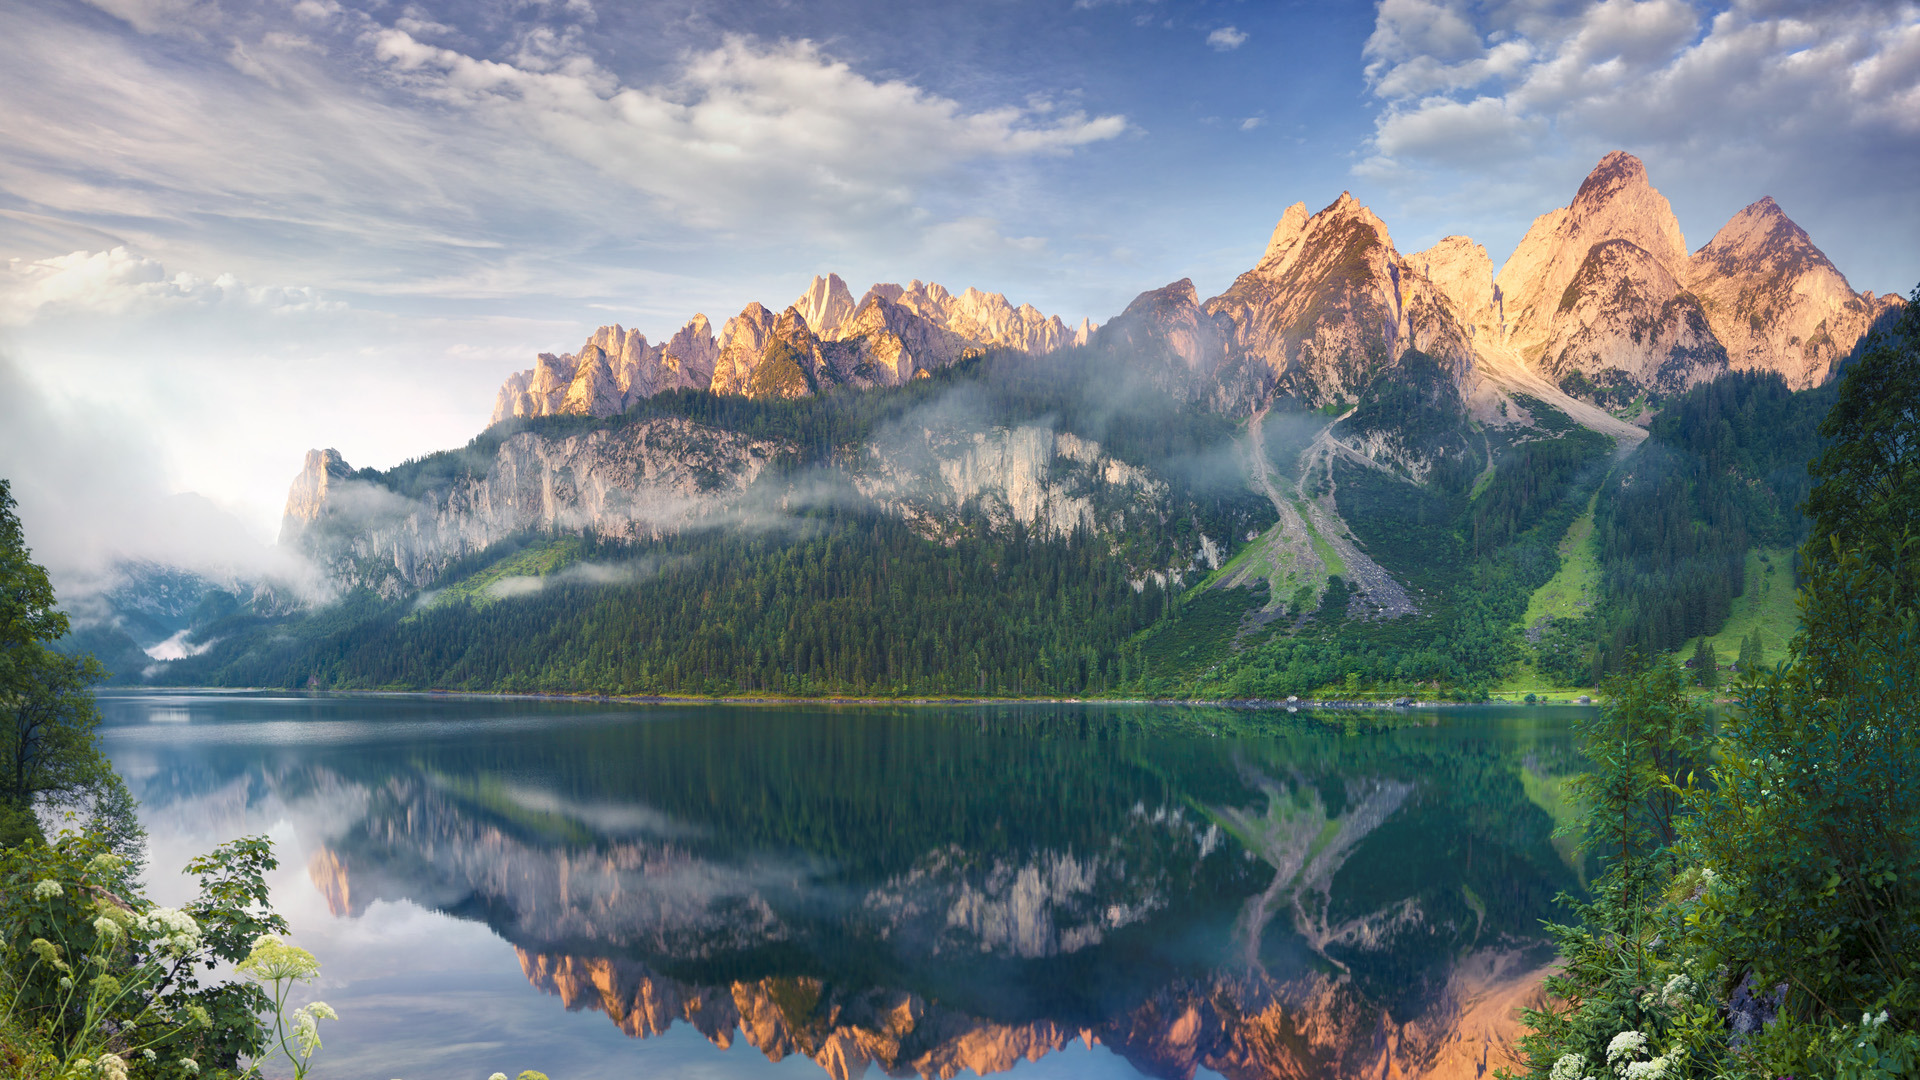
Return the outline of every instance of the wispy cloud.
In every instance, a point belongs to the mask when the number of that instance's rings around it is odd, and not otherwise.
[[[1237,49],[1249,39],[1249,35],[1233,26],[1229,25],[1215,29],[1207,35],[1206,42],[1213,49],[1223,52]]]

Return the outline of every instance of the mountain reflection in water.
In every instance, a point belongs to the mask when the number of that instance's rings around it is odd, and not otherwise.
[[[210,734],[185,750],[149,724],[139,750],[170,762],[132,779],[149,812],[235,797],[312,808],[307,875],[335,918],[356,919],[377,901],[403,902],[481,924],[512,945],[527,981],[573,1010],[597,1010],[636,1039],[686,1025],[722,1049],[741,1039],[771,1063],[801,1054],[833,1076],[993,1074],[1080,1043],[1107,1048],[1144,1075],[1166,1077],[1481,1076],[1509,1061],[1519,1006],[1535,995],[1550,954],[1537,930],[1555,892],[1578,889],[1578,868],[1552,842],[1560,779],[1577,766],[1560,718],[1510,709],[1336,719],[1218,710],[1094,706],[880,709],[715,706],[660,709],[316,698],[296,717],[231,699],[200,708],[186,728]],[[152,700],[109,701],[109,718],[125,738]]]

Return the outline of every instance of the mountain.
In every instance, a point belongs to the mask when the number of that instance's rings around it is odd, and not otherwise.
[[[659,392],[685,387],[754,398],[801,396],[831,385],[890,386],[952,363],[981,348],[1012,348],[1038,354],[1085,341],[1092,328],[1085,321],[1077,331],[1027,305],[1013,306],[1000,294],[968,289],[956,296],[937,284],[875,284],[856,305],[842,278],[834,274],[814,278],[798,299],[777,314],[755,301],[727,322],[716,340],[704,315],[696,315],[668,341],[650,346],[642,333],[616,325],[599,328],[575,354],[540,354],[534,368],[510,375],[499,392],[491,421],[560,414],[614,416]]]
[[[1209,299],[1188,279],[1146,291],[1106,324],[1076,328],[998,295],[920,283],[875,285],[857,299],[839,276],[816,277],[782,310],[751,303],[716,335],[699,315],[661,345],[616,325],[506,381],[492,425],[468,445],[382,471],[350,469],[333,451],[313,451],[290,493],[281,542],[313,560],[334,594],[371,605],[325,649],[289,650],[275,615],[221,624],[222,646],[170,664],[167,676],[217,681],[604,689],[626,692],[888,692],[1293,694],[1369,685],[1473,693],[1519,669],[1590,680],[1630,653],[1664,651],[1725,626],[1753,573],[1795,542],[1798,504],[1832,372],[1901,301],[1851,292],[1844,278],[1770,199],[1751,205],[1691,256],[1669,205],[1631,154],[1608,154],[1565,206],[1538,218],[1504,267],[1462,235],[1403,254],[1380,217],[1346,193],[1319,211],[1287,207],[1254,265]],[[616,620],[654,632],[610,642]]]
[[[1711,329],[1725,349],[1732,369],[1770,371],[1780,374],[1794,390],[1823,384],[1869,328],[1902,305],[1898,297],[1853,292],[1846,279],[1769,196],[1743,209],[1688,261],[1686,287],[1698,298]]]

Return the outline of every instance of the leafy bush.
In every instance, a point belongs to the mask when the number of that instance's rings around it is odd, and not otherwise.
[[[311,977],[312,956],[277,941],[287,926],[270,908],[264,875],[276,865],[268,840],[251,837],[233,841],[188,865],[201,886],[195,899],[180,909],[156,906],[128,887],[121,862],[98,837],[66,834],[49,844],[32,841],[0,852],[0,1014],[16,1045],[9,1075],[56,1078],[84,1074],[149,1078],[231,1075],[249,1060],[252,1075],[272,1052],[286,1053],[301,1076],[317,1042],[312,1021],[332,1013],[320,1002],[287,1014],[286,990],[300,973],[267,967],[290,950],[306,957],[302,971]],[[226,962],[254,981],[202,982],[203,976]]]

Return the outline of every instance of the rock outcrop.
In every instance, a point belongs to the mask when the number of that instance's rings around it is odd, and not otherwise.
[[[643,335],[616,325],[598,329],[576,354],[540,354],[534,368],[510,375],[501,386],[490,421],[561,414],[612,416],[661,391],[684,387],[757,398],[802,396],[828,385],[895,385],[984,348],[1011,348],[1039,354],[1088,341],[1093,325],[1084,319],[1078,330],[1025,304],[1015,307],[1001,294],[968,289],[956,296],[937,284],[876,284],[856,303],[841,277],[814,277],[800,297],[778,314],[755,301],[726,323],[716,340],[704,315],[697,315],[667,342],[650,346]]]
[[[340,486],[352,480],[353,471],[336,448],[307,451],[302,470],[291,484],[278,537],[278,543],[288,546],[299,546],[308,533],[335,509],[332,500]]]
[[[613,415],[658,392],[681,387],[705,387],[711,382],[719,350],[704,315],[697,315],[667,342],[651,346],[638,330],[627,330],[618,325],[599,328],[575,354],[540,354],[533,369],[508,376],[497,396],[491,423],[514,417],[533,417],[563,413],[596,416]]]
[[[348,588],[365,586],[391,598],[426,586],[451,562],[519,534],[556,530],[618,538],[657,537],[745,510],[738,500],[771,460],[790,447],[676,419],[654,419],[557,439],[526,431],[513,435],[453,478],[408,496],[375,481],[356,479],[335,451],[309,453],[308,466],[293,484],[281,529],[282,541],[315,559],[333,582]]]
[[[1690,258],[1685,271],[1685,286],[1696,297],[1713,332],[1726,351],[1728,365],[1735,370],[1768,370],[1780,373],[1791,388],[1802,389],[1823,383],[1876,320],[1901,306],[1897,296],[1875,297],[1872,292],[1855,293],[1841,273],[1769,196],[1744,208]]]

